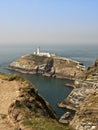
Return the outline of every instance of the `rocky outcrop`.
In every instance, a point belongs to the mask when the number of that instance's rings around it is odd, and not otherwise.
[[[65,124],[69,124],[70,122],[73,118],[72,114],[69,112],[64,113],[61,117],[60,116],[59,122]]]
[[[0,73],[0,113],[0,130],[40,130],[51,130],[49,129],[67,130],[65,129],[71,130],[71,128],[62,125],[57,122],[56,114],[47,101],[42,97],[41,96],[32,84],[24,79],[15,75],[7,75]]]
[[[80,107],[71,123],[70,124],[77,130],[98,130],[98,91],[94,93],[90,93],[86,99],[85,97],[84,103],[83,101],[80,105]]]
[[[67,98],[63,102],[58,105],[61,107],[71,109],[76,111],[75,117],[73,119],[70,123],[76,130],[97,130],[98,128],[98,99],[97,101],[98,95],[98,74],[97,76],[98,70],[98,60],[96,60],[94,64],[85,71],[81,76],[79,74],[74,84],[76,84],[75,85],[73,90]]]
[[[76,110],[75,111],[79,109],[80,107],[80,103],[82,103],[89,94],[89,93],[93,93],[97,91],[98,91],[98,83],[97,82],[95,83],[88,81],[76,80],[75,83],[75,87],[68,97],[60,104],[59,105],[60,107],[67,108],[72,110]]]
[[[31,119],[33,114],[35,115],[38,114],[42,116],[50,117],[51,118],[56,119],[56,115],[52,108],[51,107],[40,95],[37,91],[30,83],[27,83],[25,84],[20,87],[19,88],[19,93],[20,93],[15,101],[11,103],[11,104],[8,110],[8,114],[11,119],[15,122],[18,122],[22,120],[27,118],[25,114],[27,114],[28,115],[29,113],[28,119]]]
[[[34,55],[31,54],[31,55],[22,56],[22,57],[15,61],[10,64],[8,68],[14,70],[18,71],[22,73],[26,73],[33,74],[39,73],[43,75],[48,76],[60,78],[72,79],[73,81],[77,76],[78,74],[83,72],[84,71],[83,68],[85,66],[79,65],[79,62],[74,61],[70,59],[69,61],[69,59],[56,56],[52,56],[50,57]]]

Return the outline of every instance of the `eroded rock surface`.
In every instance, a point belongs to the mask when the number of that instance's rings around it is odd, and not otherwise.
[[[48,76],[60,78],[72,79],[74,80],[80,72],[84,71],[83,68],[85,66],[79,65],[79,62],[71,60],[72,59],[69,59],[57,56],[45,57],[47,56],[39,56],[31,54],[31,55],[22,56],[22,57],[11,63],[9,67],[7,68],[18,71],[22,73],[26,73],[33,74],[39,73],[43,75]]]
[[[78,75],[76,80],[75,81],[75,87],[68,97],[63,102],[58,105],[61,107],[71,109],[76,111],[75,117],[73,119],[70,123],[76,130],[97,130],[98,128],[98,61],[97,59],[94,64],[85,71],[85,72]]]
[[[80,108],[77,112],[74,118],[71,123],[72,126],[77,130],[97,130],[98,128],[98,91],[94,93],[90,93],[88,97],[83,101],[85,102],[80,104]]]
[[[61,130],[71,130],[71,128],[62,125],[57,122],[56,114],[47,101],[44,100],[32,84],[24,79],[15,75],[7,75],[0,73],[0,130],[49,130],[51,129],[56,130],[54,129]]]

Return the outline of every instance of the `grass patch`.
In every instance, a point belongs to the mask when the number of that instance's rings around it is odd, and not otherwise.
[[[12,75],[6,74],[0,72],[0,79],[11,81],[15,80],[17,77],[16,75]]]
[[[17,76],[15,75],[11,75],[8,77],[8,81],[11,81],[16,80]]]
[[[0,73],[0,79],[5,80],[11,81],[15,80],[23,82],[27,80],[22,77],[18,76],[15,74],[5,74],[1,72]]]
[[[0,79],[7,80],[9,79],[9,75],[5,74],[1,72],[0,73]]]
[[[32,121],[28,120],[30,121],[26,120],[22,122],[23,125],[31,128],[31,130],[74,130],[68,126],[64,126],[64,125],[58,123],[57,121],[44,118],[38,118],[36,119],[37,118],[30,120]]]
[[[51,58],[44,56],[40,56],[31,54],[31,55],[28,56],[27,59],[32,61],[32,60],[37,64],[42,64],[47,62],[51,60]]]

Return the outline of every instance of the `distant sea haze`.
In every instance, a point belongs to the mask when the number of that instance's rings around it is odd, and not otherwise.
[[[93,63],[96,58],[98,58],[98,46],[97,44],[95,45],[92,44],[92,45],[64,45],[60,44],[56,45],[55,44],[51,45],[51,44],[49,45],[45,44],[47,45],[42,44],[40,45],[39,46],[40,46],[40,50],[43,51],[57,54],[58,55],[69,58],[82,62],[84,65],[89,66]],[[28,44],[24,46],[21,44],[16,46],[12,45],[4,46],[5,45],[0,45],[0,65],[3,65],[3,67],[8,65],[9,63],[18,58],[22,55],[29,54],[34,52],[38,46],[38,45],[34,46],[36,45],[30,44],[30,45]]]

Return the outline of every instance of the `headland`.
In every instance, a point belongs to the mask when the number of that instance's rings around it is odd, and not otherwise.
[[[52,130],[50,129],[56,130],[54,129],[61,130],[73,130],[68,126],[64,126],[57,121],[57,118],[55,112],[51,107],[47,101],[40,95],[36,89],[30,82],[25,79],[15,75],[8,75],[1,73],[0,74],[0,130]]]
[[[8,67],[8,69],[9,69],[21,72],[22,73],[32,74],[36,74],[38,73],[43,75],[46,76],[54,77],[59,78],[63,78],[73,80],[75,80],[77,76],[78,75],[83,72],[86,68],[86,67],[81,64],[77,61],[75,61],[71,59],[69,59],[65,57],[61,57],[54,54],[47,53],[41,52],[40,52],[38,48],[36,53],[35,51],[34,54],[30,54],[23,56],[22,56],[18,59],[10,64]]]

